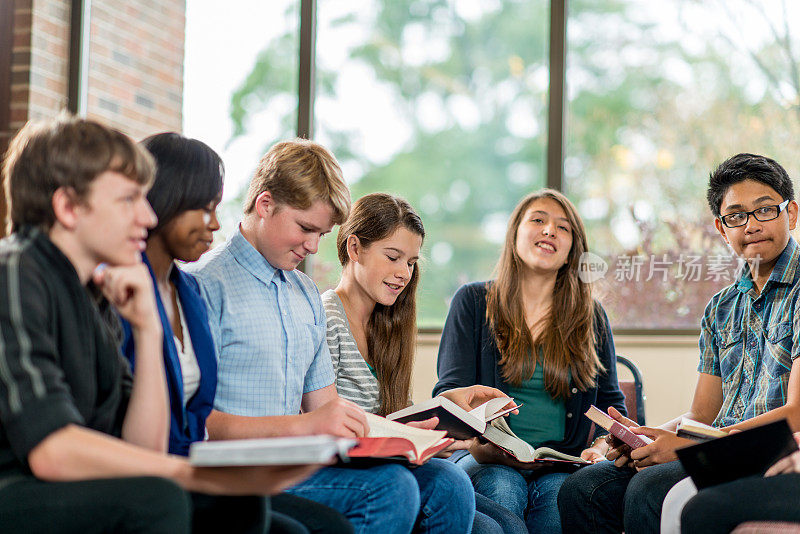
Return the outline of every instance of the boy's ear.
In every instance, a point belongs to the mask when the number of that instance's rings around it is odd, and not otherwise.
[[[350,262],[358,262],[359,255],[360,249],[360,240],[356,235],[352,234],[347,237],[347,252]]]
[[[726,234],[726,228],[719,217],[716,217],[714,220],[716,229],[720,234],[726,243],[726,244],[730,245],[729,239],[728,238]]]
[[[77,195],[72,188],[64,187],[60,187],[54,193],[51,202],[56,221],[66,228],[71,230],[75,227],[80,216],[79,211],[82,207]]]
[[[270,191],[264,191],[257,196],[254,207],[256,212],[261,219],[265,218],[269,215],[273,214],[275,210],[275,201]]]
[[[797,224],[798,210],[798,204],[795,200],[791,200],[788,204],[786,208],[787,215],[789,224],[789,229],[794,230]]]

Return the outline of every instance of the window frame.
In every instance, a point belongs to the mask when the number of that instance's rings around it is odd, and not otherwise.
[[[567,31],[568,9],[568,0],[549,0],[550,15],[549,24],[549,69],[548,112],[547,119],[548,137],[546,151],[546,186],[560,191],[563,189],[565,134]],[[298,49],[298,97],[297,136],[309,139],[313,137],[314,121],[317,0],[301,0],[300,13],[300,37]],[[613,329],[614,335],[676,336],[699,335],[701,329],[670,329],[623,328]],[[443,323],[441,327],[418,327],[418,334],[442,334]],[[314,262],[304,260],[298,267],[309,275]]]

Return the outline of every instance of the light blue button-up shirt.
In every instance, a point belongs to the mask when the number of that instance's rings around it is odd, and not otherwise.
[[[299,413],[303,394],[334,384],[334,374],[325,335],[326,322],[324,310],[316,285],[303,273],[297,270],[286,271],[272,267],[258,251],[237,231],[226,243],[205,255],[201,261],[187,269],[195,275],[208,308],[209,321],[218,359],[218,382],[214,408],[226,413],[247,416],[293,415]]]

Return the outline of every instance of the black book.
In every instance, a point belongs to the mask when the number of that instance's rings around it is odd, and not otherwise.
[[[446,430],[450,437],[461,440],[469,439],[481,435],[486,431],[487,423],[504,415],[518,408],[516,405],[505,407],[514,400],[507,397],[495,398],[488,401],[468,412],[443,396],[438,396],[395,412],[386,416],[387,419],[401,423],[426,420],[435,417],[440,418],[436,430]]]
[[[746,476],[763,475],[771,465],[780,459],[798,450],[798,446],[785,419],[680,449],[676,451],[678,458],[698,489],[704,488],[735,480]]]

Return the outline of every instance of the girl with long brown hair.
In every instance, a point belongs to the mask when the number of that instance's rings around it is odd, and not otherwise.
[[[338,256],[343,268],[341,280],[336,288],[321,295],[327,317],[327,337],[336,376],[335,383],[340,396],[357,404],[366,411],[386,415],[410,405],[411,378],[416,340],[416,290],[419,280],[418,260],[425,232],[420,218],[405,200],[381,192],[361,197],[353,206],[349,218],[341,227],[337,239]],[[474,532],[514,532],[513,527],[521,522],[512,515],[479,496],[477,514],[471,484],[462,469],[447,460],[435,458],[412,470],[419,485],[422,510],[428,510],[431,516],[417,523],[429,531],[456,532],[470,529],[475,514]],[[475,386],[450,391],[447,397],[460,404],[478,403],[503,393],[493,388]],[[435,419],[418,425],[435,426]],[[448,505],[439,506],[445,496]]]
[[[608,320],[600,304],[592,299],[590,286],[579,277],[582,256],[588,249],[584,226],[573,204],[561,192],[545,189],[526,196],[512,212],[494,281],[466,284],[454,296],[441,339],[438,364],[439,379],[433,394],[475,384],[498,388],[525,405],[509,418],[509,427],[532,447],[546,446],[590,460],[603,459],[607,446],[598,433],[588,448],[591,422],[582,415],[592,403],[603,409],[613,406],[624,413],[624,399],[617,382],[614,346]],[[561,532],[556,498],[561,484],[568,474],[530,469],[491,444],[475,444],[455,461],[469,473],[477,492],[491,498],[526,521],[529,532]]]

